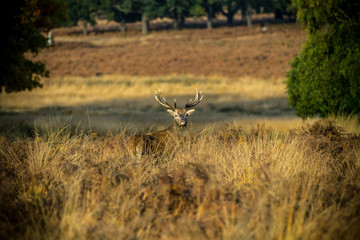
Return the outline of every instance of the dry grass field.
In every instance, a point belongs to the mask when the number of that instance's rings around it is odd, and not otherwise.
[[[342,132],[332,121],[319,121],[285,133],[260,124],[254,128],[246,130],[233,125],[226,129],[208,128],[194,141],[185,141],[174,149],[174,154],[156,157],[147,156],[137,159],[131,158],[123,146],[126,133],[101,137],[65,125],[49,126],[46,131],[35,131],[35,137],[8,141],[2,137],[0,146],[1,176],[1,235],[11,238],[32,239],[355,239],[359,238],[360,210],[359,135]],[[359,132],[358,119],[349,119],[343,123],[355,125]]]
[[[186,29],[182,31],[156,31],[148,36],[141,36],[137,33],[93,32],[86,37],[77,34],[74,29],[58,29],[54,31],[57,45],[33,58],[46,60],[52,78],[42,80],[45,87],[28,92],[0,95],[0,235],[10,239],[360,239],[360,125],[358,116],[345,117],[335,116],[324,119],[301,120],[288,106],[284,81],[289,62],[300,50],[307,35],[295,24],[268,25],[268,32],[261,32],[260,26],[207,29]],[[154,90],[161,89],[168,100],[175,98],[181,106],[194,96],[196,87],[204,93],[204,100],[197,106],[194,115],[189,117],[189,134],[171,149],[171,153],[130,157],[126,140],[133,134],[165,129],[172,119],[154,99]]]

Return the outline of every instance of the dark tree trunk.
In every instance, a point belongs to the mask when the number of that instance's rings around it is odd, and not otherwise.
[[[207,25],[207,29],[213,29],[212,19],[213,15],[213,8],[211,4],[208,4],[208,10],[207,14],[208,12]]]
[[[207,29],[213,29],[212,19],[213,15],[213,8],[211,4],[207,4],[207,11],[208,17],[206,21],[206,25]]]
[[[281,19],[279,20],[283,19],[283,15],[281,10],[280,9],[276,9],[275,12],[275,19]]]
[[[233,20],[234,14],[233,13],[229,13],[225,16],[227,17],[227,22],[228,26],[233,26]]]
[[[232,26],[234,21],[234,19],[233,21],[234,16],[239,9],[241,5],[242,1],[237,1],[235,5],[232,4],[234,3],[230,0],[228,1],[227,2],[227,12],[225,12],[221,7],[220,10],[225,17],[226,15],[227,20],[227,24],[230,26]]]
[[[247,2],[248,1],[244,0],[241,2],[241,11],[242,19],[242,23],[245,24],[247,23],[247,18],[246,20],[247,16]]]
[[[180,22],[179,28],[182,29],[185,25],[185,18],[181,13],[179,20],[179,24]]]
[[[185,19],[182,15],[180,12],[180,14],[176,13],[174,13],[173,24],[173,28],[177,30],[178,30],[182,29],[184,25]]]

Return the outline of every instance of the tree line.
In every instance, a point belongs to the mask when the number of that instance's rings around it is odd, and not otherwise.
[[[251,25],[251,13],[256,12],[275,13],[275,19],[282,19],[284,15],[296,15],[296,10],[291,3],[291,0],[101,0],[65,0],[67,7],[68,19],[64,24],[68,26],[72,26],[82,22],[85,36],[87,33],[87,24],[96,24],[96,18],[104,18],[118,22],[122,31],[126,31],[126,23],[137,21],[141,21],[142,33],[147,34],[149,31],[149,22],[154,19],[166,17],[172,19],[172,25],[174,29],[180,29],[184,26],[186,17],[199,17],[206,16],[207,22],[207,28],[213,28],[213,20],[217,15],[221,14],[225,16],[227,20],[227,24],[231,26],[233,23],[234,15],[240,11],[242,15],[242,19],[247,25]]]

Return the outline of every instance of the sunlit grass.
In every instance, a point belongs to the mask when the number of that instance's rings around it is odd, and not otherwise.
[[[155,90],[161,89],[168,96],[172,96],[193,95],[196,88],[202,91],[205,96],[214,95],[220,96],[220,100],[231,101],[233,96],[237,96],[246,100],[286,97],[285,89],[285,85],[282,79],[266,79],[240,78],[237,80],[232,80],[219,76],[207,77],[172,75],[174,76],[144,77],[116,76],[80,77],[61,77],[57,78],[43,79],[44,87],[30,91],[0,95],[0,105],[3,110],[11,110],[34,109],[55,106],[85,105],[89,103],[99,103],[113,100],[134,99],[148,98],[153,96]]]
[[[358,134],[360,134],[360,120],[359,115],[338,115],[332,114],[327,118],[330,120],[336,121],[338,125],[344,129],[347,132]]]
[[[359,137],[340,134],[334,124],[322,123],[305,125],[293,131],[281,132],[262,124],[244,129],[230,124],[226,130],[210,126],[194,141],[187,141],[171,156],[132,158],[127,155],[124,145],[127,134],[123,133],[101,137],[73,128],[66,124],[51,124],[44,130],[37,130],[33,138],[10,140],[3,139],[0,145],[1,177],[1,234],[11,238],[34,239],[44,238],[49,239],[127,239],[131,238],[150,239],[309,239],[354,239],[359,233],[359,170],[360,164]],[[344,125],[349,120],[340,120]]]
[[[0,95],[0,104],[2,111],[12,111],[21,112],[25,110],[32,110],[49,109],[58,117],[64,115],[65,122],[74,114],[82,119],[82,123],[90,129],[98,130],[104,133],[110,130],[115,131],[125,127],[132,129],[136,128],[141,129],[141,123],[130,122],[119,124],[119,118],[101,117],[113,114],[120,114],[120,119],[137,112],[148,119],[144,126],[145,130],[150,127],[155,129],[164,128],[169,123],[170,119],[165,112],[159,112],[160,108],[153,98],[154,91],[160,89],[170,102],[174,96],[182,103],[192,98],[196,88],[202,91],[205,97],[199,108],[203,112],[195,113],[196,121],[190,120],[190,124],[196,124],[196,129],[200,129],[204,126],[203,122],[208,123],[212,116],[218,121],[214,125],[223,126],[227,124],[234,124],[243,128],[253,128],[258,124],[264,123],[277,131],[285,132],[293,128],[299,127],[304,124],[304,120],[293,115],[273,117],[269,118],[252,116],[248,117],[235,117],[233,121],[231,116],[236,116],[236,112],[229,115],[221,115],[221,111],[229,106],[234,107],[236,111],[237,106],[246,106],[245,110],[252,110],[256,105],[252,106],[250,101],[259,101],[258,105],[263,105],[263,110],[267,108],[267,101],[278,99],[286,103],[285,83],[280,79],[266,79],[240,78],[236,80],[218,76],[204,77],[185,75],[186,76],[174,75],[170,76],[149,77],[111,76],[85,77],[65,77],[44,79],[44,88],[18,93],[4,94]],[[337,123],[349,132],[359,133],[358,117],[337,117],[333,116],[329,119],[336,119]],[[28,125],[35,125],[39,127],[47,123],[49,119],[44,115],[28,122]],[[277,106],[269,106],[275,110]],[[150,111],[143,111],[150,107]],[[248,107],[246,102],[250,102]]]

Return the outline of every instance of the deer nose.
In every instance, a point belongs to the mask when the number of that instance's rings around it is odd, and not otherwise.
[[[187,119],[185,118],[181,118],[180,123],[180,125],[186,125]]]

